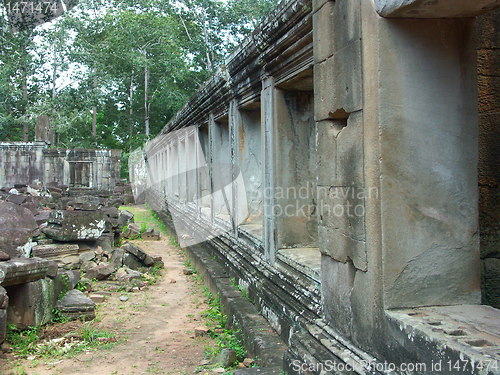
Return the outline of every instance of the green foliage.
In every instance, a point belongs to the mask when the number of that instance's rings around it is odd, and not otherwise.
[[[68,275],[66,274],[61,274],[62,287],[62,288],[58,296],[58,299],[62,299],[70,289],[70,280]]]
[[[228,52],[235,48],[275,4],[277,0],[192,0],[176,1],[144,0],[139,2],[130,0],[80,0],[77,6],[43,27],[27,27],[16,33],[1,12],[6,3],[0,3],[0,102],[0,140],[20,141],[26,136],[33,140],[34,125],[38,116],[42,114],[49,115],[57,136],[58,147],[117,148],[123,151],[121,176],[128,177],[127,165],[129,153],[140,146],[150,137],[154,137],[187,101],[196,90],[223,61]],[[91,131],[93,120],[96,126],[95,136]],[[150,135],[145,133],[149,123]]]
[[[52,323],[65,323],[69,321],[68,318],[64,317],[60,311],[58,309],[54,308],[52,311],[53,316]]]
[[[84,280],[79,280],[74,288],[82,292],[86,292],[90,287],[91,286],[90,283]]]
[[[235,278],[230,278],[231,282],[234,288],[240,292],[244,298],[248,300],[249,302],[253,302],[252,301],[249,296],[248,293],[247,289],[246,289],[239,285]]]
[[[223,312],[221,303],[220,296],[214,297],[208,288],[204,287],[203,291],[208,308],[201,314],[206,320],[207,325],[210,329],[209,332],[209,336],[215,340],[216,345],[207,349],[206,352],[207,357],[214,358],[223,348],[232,348],[236,353],[237,359],[234,365],[243,360],[246,356],[246,351],[241,340],[238,338],[239,331],[232,330],[227,328],[228,318]]]
[[[35,344],[39,341],[39,332],[40,328],[39,326],[26,329],[27,330],[21,331],[17,330],[14,325],[9,325],[7,328],[7,333],[6,342],[10,344],[14,353],[20,356],[26,357],[36,352],[36,348]]]
[[[18,330],[13,326],[9,326],[7,332],[7,342],[11,346],[13,354],[20,357],[27,357],[33,355],[44,358],[59,358],[63,356],[71,356],[83,351],[92,350],[98,348],[102,348],[109,347],[117,341],[112,333],[105,331],[99,330],[91,323],[85,323],[79,332],[75,332],[74,336],[79,339],[71,345],[65,345],[52,340],[41,340],[40,335],[42,328],[40,326],[29,328],[25,330]]]

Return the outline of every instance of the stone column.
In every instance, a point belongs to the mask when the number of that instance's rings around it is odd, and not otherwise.
[[[276,124],[276,119],[274,110],[275,92],[274,77],[265,77],[262,82],[263,85],[261,95],[261,109],[262,129],[263,165],[264,207],[263,230],[265,254],[269,262],[274,263],[276,255],[276,236],[274,210],[275,203],[274,196],[274,190],[275,184],[274,180],[275,166],[274,152],[275,148],[275,138],[273,135]]]

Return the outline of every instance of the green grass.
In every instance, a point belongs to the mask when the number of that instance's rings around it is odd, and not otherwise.
[[[168,235],[168,231],[166,226],[163,222],[159,217],[156,212],[146,205],[145,207],[137,206],[121,206],[119,210],[126,210],[134,214],[134,221],[137,225],[141,227],[141,232],[143,232],[149,228],[152,228],[159,231],[164,236]]]
[[[40,337],[42,327],[39,326],[20,331],[13,326],[8,327],[6,340],[11,346],[14,355],[23,358],[30,356],[35,356],[41,358],[60,358],[66,356],[73,356],[83,351],[94,350],[98,348],[108,348],[112,346],[117,342],[112,333],[105,331],[98,330],[92,323],[86,323],[77,334],[80,339],[72,341],[70,344],[61,344],[53,340],[41,340]]]
[[[232,330],[227,328],[228,317],[222,312],[222,308],[220,296],[213,296],[208,287],[204,287],[203,291],[208,308],[202,313],[202,317],[204,317],[209,328],[209,336],[215,340],[215,346],[207,348],[205,352],[206,356],[211,359],[216,357],[223,348],[232,348],[236,353],[237,360],[233,365],[235,366],[246,357],[246,350],[243,345],[242,341],[238,338],[239,331]]]

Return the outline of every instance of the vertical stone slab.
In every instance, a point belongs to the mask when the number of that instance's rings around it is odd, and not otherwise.
[[[265,254],[268,261],[274,263],[276,255],[276,236],[274,212],[275,201],[274,196],[275,181],[274,180],[275,167],[274,163],[275,159],[274,153],[275,147],[274,129],[276,120],[274,111],[275,95],[275,89],[274,78],[270,77],[265,77],[262,82],[263,85],[261,95],[261,116],[263,127],[262,139],[263,155],[263,162],[264,166],[263,171],[264,195],[264,218],[263,225]]]
[[[17,328],[22,329],[47,323],[52,319],[52,311],[55,305],[56,299],[54,291],[54,280],[47,278],[32,282],[8,287],[6,289],[9,296],[9,306],[7,310],[7,318],[8,324],[14,324]]]
[[[479,209],[480,245],[482,264],[482,302],[500,309],[500,240],[500,147],[500,89],[500,10],[477,18],[478,39],[477,52],[478,85],[479,139],[479,161],[478,165],[479,187]]]
[[[479,302],[479,275],[477,165],[477,126],[474,24],[472,19],[428,20],[384,20],[380,21],[379,56],[380,61],[379,116],[381,179],[381,225],[383,234],[384,300],[386,308],[455,304],[473,304]]]

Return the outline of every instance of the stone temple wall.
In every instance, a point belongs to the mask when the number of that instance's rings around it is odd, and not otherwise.
[[[74,188],[89,189],[107,191],[113,191],[116,184],[120,179],[120,163],[121,151],[117,150],[73,149],[67,149],[49,148],[45,142],[22,143],[0,143],[0,187],[10,188],[19,185],[42,183],[46,185],[62,185]]]
[[[479,125],[479,191],[481,255],[483,262],[483,299],[484,303],[500,308],[500,174],[500,38],[500,10],[480,17],[477,22],[478,32],[478,95]]]
[[[498,365],[489,372],[475,365],[497,359],[500,351],[499,311],[480,302],[494,303],[499,294],[494,288],[496,250],[486,255],[498,243],[496,197],[496,115],[495,48],[497,32],[492,12],[499,4],[493,0],[369,0],[283,1],[164,129],[161,134],[132,155],[129,166],[135,194],[142,197],[173,225],[183,246],[218,260],[244,290],[288,346],[283,365],[288,374],[356,373],[361,374],[391,373],[384,362],[397,366],[395,373],[500,374]],[[332,363],[345,366],[332,369]]]

